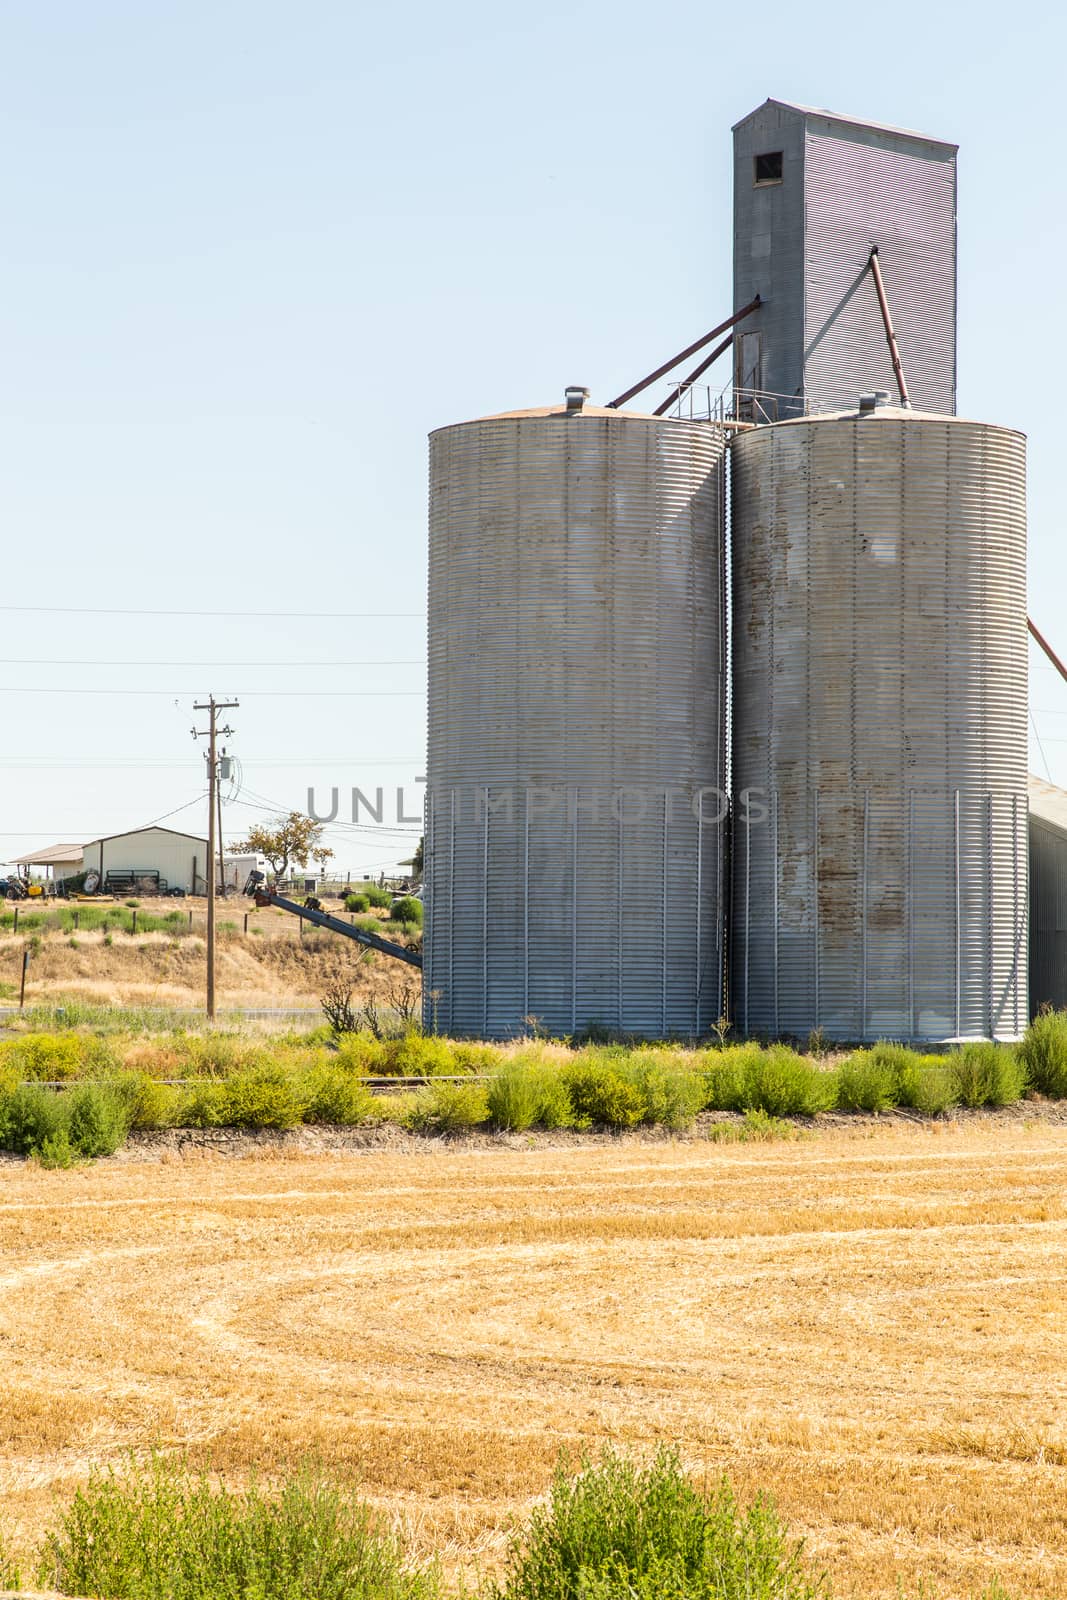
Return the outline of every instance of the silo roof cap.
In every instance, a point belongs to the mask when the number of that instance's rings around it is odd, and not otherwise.
[[[488,415],[472,420],[483,421],[552,417],[556,416],[574,421],[587,418],[630,419],[657,422],[665,420],[652,414],[593,405],[586,402],[578,412],[568,412],[567,405],[558,403],[548,406],[512,410]]]
[[[778,429],[808,426],[828,421],[843,420],[862,421],[865,426],[876,426],[880,422],[931,422],[975,426],[997,427],[1024,437],[1021,430],[983,420],[890,405],[879,404],[870,409],[862,409],[858,406],[839,410],[814,411],[802,416],[784,419],[778,422],[759,424],[745,432],[764,432],[768,428]]]

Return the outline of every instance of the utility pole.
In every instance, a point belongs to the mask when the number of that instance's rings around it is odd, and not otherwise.
[[[217,719],[219,711],[238,707],[239,702],[217,702],[211,694],[207,703],[194,703],[194,711],[206,710],[209,714],[209,727],[205,730],[192,729],[193,737],[207,736],[209,740],[207,759],[208,775],[208,824],[207,897],[207,965],[206,1012],[209,1019],[214,1019],[216,1014],[215,983],[215,921],[216,875],[215,843],[216,839],[216,796],[218,779],[216,741],[218,731],[228,736],[233,731],[229,726],[218,730]],[[221,850],[221,823],[219,832]]]

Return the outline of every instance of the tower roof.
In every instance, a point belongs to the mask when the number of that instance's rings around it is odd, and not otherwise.
[[[770,97],[763,103],[796,113],[801,118],[816,117],[854,128],[871,130],[940,147],[948,152],[956,152],[959,145],[915,131],[841,114],[822,108],[815,108]],[[760,105],[732,126],[734,132],[761,110]]]

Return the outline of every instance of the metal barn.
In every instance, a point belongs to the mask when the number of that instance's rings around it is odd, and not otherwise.
[[[84,870],[96,870],[105,882],[108,872],[158,873],[171,889],[181,889],[188,893],[206,893],[205,871],[208,859],[208,847],[206,839],[162,827],[154,826],[93,840],[84,846],[83,857]]]
[[[1067,1008],[1067,791],[1032,775],[1029,780],[1030,952],[1030,1012],[1033,1016],[1046,1004],[1058,1009]]]

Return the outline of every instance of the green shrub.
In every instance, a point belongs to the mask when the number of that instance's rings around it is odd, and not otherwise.
[[[705,1103],[712,1109],[741,1111],[762,1110],[774,1117],[815,1115],[835,1104],[837,1095],[836,1074],[820,1068],[787,1047],[776,1045],[763,1049],[755,1045],[743,1045],[704,1054]]]
[[[423,906],[421,901],[413,897],[403,897],[392,905],[390,913],[390,920],[399,924],[415,924],[421,927],[423,920]]]
[[[4,1541],[0,1537],[0,1589],[19,1590],[22,1585],[20,1572],[8,1555]]]
[[[121,1095],[106,1084],[84,1083],[65,1093],[69,1103],[67,1129],[71,1146],[80,1155],[89,1158],[111,1155],[124,1141],[130,1125]]]
[[[1067,1011],[1047,1011],[1039,1014],[1031,1023],[1019,1047],[1019,1054],[1026,1067],[1030,1085],[1039,1093],[1055,1099],[1067,1099]]]
[[[204,1079],[181,1092],[175,1114],[175,1125],[181,1127],[207,1128],[220,1126],[226,1121],[228,1108],[225,1083],[216,1080]]]
[[[468,1072],[485,1075],[496,1071],[505,1059],[502,1052],[492,1045],[462,1041],[451,1041],[450,1048],[453,1070],[457,1072]]]
[[[145,1072],[127,1072],[113,1080],[111,1086],[122,1102],[129,1128],[139,1130],[153,1130],[173,1126],[177,1118],[181,1099],[180,1092],[175,1086],[163,1083]]]
[[[374,1095],[353,1073],[338,1065],[327,1062],[313,1067],[305,1076],[303,1091],[305,1102],[303,1120],[308,1123],[353,1126],[375,1119]]]
[[[601,1125],[619,1129],[633,1127],[642,1121],[645,1111],[642,1095],[632,1084],[626,1081],[609,1061],[579,1055],[573,1062],[564,1065],[561,1076],[569,1097],[575,1126]]]
[[[431,1600],[437,1592],[437,1574],[406,1571],[397,1547],[367,1507],[308,1471],[271,1494],[254,1482],[243,1494],[212,1485],[206,1475],[193,1475],[184,1465],[153,1457],[145,1467],[131,1462],[121,1474],[93,1469],[86,1487],[77,1493],[42,1557],[38,1581],[69,1594],[106,1595],[112,1600],[339,1600]]]
[[[446,1040],[410,1031],[399,1038],[382,1042],[378,1070],[385,1076],[428,1076],[451,1073],[454,1065],[451,1049]]]
[[[281,1065],[268,1064],[238,1073],[222,1082],[222,1120],[226,1125],[281,1129],[291,1128],[301,1122],[308,1103],[309,1087]]]
[[[641,1120],[645,1123],[663,1126],[675,1132],[690,1127],[705,1101],[705,1085],[701,1075],[668,1051],[635,1051],[619,1063],[616,1070],[640,1095],[643,1109]]]
[[[0,1044],[0,1060],[15,1065],[21,1077],[43,1081],[64,1081],[82,1076],[106,1074],[115,1070],[117,1063],[114,1053],[104,1040],[92,1036],[73,1033],[54,1034],[44,1033],[30,1033]]]
[[[584,1458],[577,1476],[569,1479],[562,1464],[554,1477],[548,1503],[533,1510],[527,1528],[513,1536],[505,1578],[489,1590],[491,1600],[702,1600],[817,1600],[826,1593],[822,1577],[809,1578],[802,1569],[800,1545],[790,1540],[771,1504],[760,1497],[745,1511],[740,1508],[725,1477],[712,1495],[700,1494],[683,1472],[676,1452],[661,1450],[647,1467],[607,1450],[596,1465]]]
[[[337,1043],[336,1061],[347,1070],[359,1075],[376,1076],[382,1073],[383,1044],[366,1031],[344,1035]]]
[[[839,1065],[837,1072],[837,1104],[841,1109],[878,1113],[888,1110],[898,1103],[899,1072],[895,1065],[879,1057],[876,1051],[858,1051]]]
[[[346,896],[344,903],[345,910],[351,914],[369,912],[370,904],[369,898],[366,894],[354,893]]]
[[[551,1128],[570,1126],[574,1119],[569,1093],[558,1066],[532,1057],[519,1056],[507,1060],[498,1069],[487,1088],[487,1101],[490,1119],[494,1126],[502,1130],[521,1131],[536,1126]]]
[[[732,1045],[704,1052],[701,1059],[705,1088],[705,1105],[708,1109],[738,1111],[744,1109],[746,1072],[759,1058],[761,1051],[758,1045]]]
[[[969,1107],[1009,1105],[1020,1099],[1027,1088],[1027,1071],[1023,1062],[1011,1047],[987,1042],[978,1042],[965,1045],[949,1057],[949,1066],[955,1082],[956,1094],[959,1101]]]
[[[355,892],[365,895],[371,907],[385,909],[391,906],[393,897],[390,892],[373,884],[365,883],[357,886]]]
[[[414,1132],[449,1133],[461,1132],[485,1123],[490,1118],[486,1092],[482,1085],[443,1081],[431,1083],[419,1091],[406,1123]]]
[[[0,1101],[0,1147],[20,1155],[29,1155],[40,1149],[58,1134],[68,1132],[69,1104],[65,1096],[43,1088],[37,1083],[28,1082],[20,1084]]]
[[[896,1091],[899,1105],[917,1110],[925,1116],[939,1115],[958,1102],[958,1093],[956,1079],[945,1059],[937,1056],[916,1056],[898,1072]]]
[[[177,1035],[173,1041],[184,1076],[226,1077],[236,1073],[253,1071],[271,1065],[272,1054],[260,1044],[229,1034],[212,1032],[202,1036]]]
[[[490,1120],[495,1128],[510,1131],[523,1131],[536,1124],[540,1101],[540,1087],[537,1076],[537,1070],[533,1065],[512,1060],[505,1063],[493,1077],[486,1091],[487,1106]]]
[[[37,1161],[40,1167],[47,1170],[65,1170],[75,1166],[78,1154],[72,1146],[66,1128],[59,1128],[56,1132],[45,1138],[39,1147],[34,1149],[31,1158]]]

